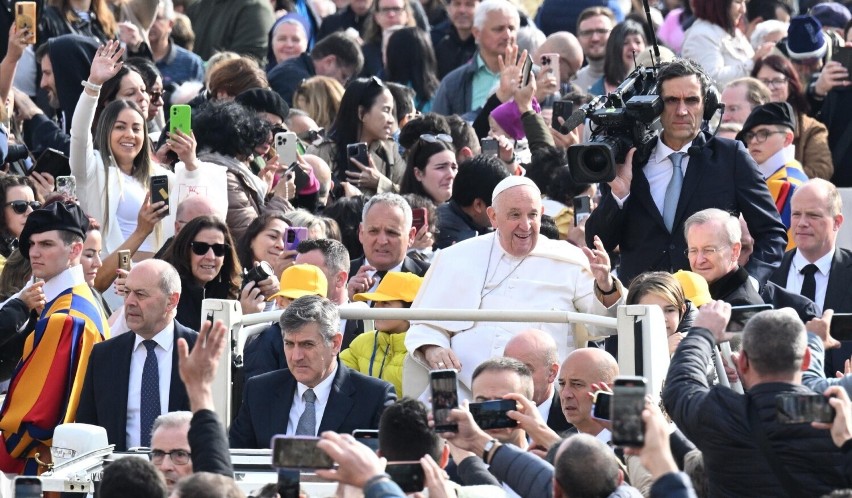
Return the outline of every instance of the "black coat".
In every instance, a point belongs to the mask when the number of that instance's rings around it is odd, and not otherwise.
[[[639,274],[648,271],[660,271],[673,272],[680,269],[689,270],[690,266],[685,253],[687,247],[683,228],[685,220],[694,213],[709,208],[718,208],[744,217],[755,241],[754,251],[745,269],[760,282],[765,282],[781,258],[786,244],[786,231],[765,182],[741,142],[712,137],[705,133],[693,143],[704,143],[689,159],[671,233],[666,229],[662,216],[651,195],[649,184],[643,170],[646,163],[634,161],[630,195],[620,209],[607,185],[601,184],[602,195],[600,204],[592,213],[586,224],[586,237],[589,247],[593,245],[595,235],[599,236],[608,252],[620,245],[621,257],[619,277],[626,284]]]
[[[127,404],[132,349],[137,335],[132,332],[128,332],[95,345],[92,349],[76,416],[76,422],[102,426],[106,429],[109,444],[114,444],[116,452],[127,450],[126,440]],[[172,351],[172,368],[169,397],[168,412],[190,410],[187,392],[178,372],[178,356],[177,339],[184,338],[191,349],[194,346],[198,333],[175,321],[174,345]]]
[[[719,385],[711,386],[707,377],[708,365],[713,365],[712,352],[715,344],[712,334],[705,328],[693,328],[679,346],[671,362],[663,392],[663,399],[667,412],[683,433],[702,451],[710,496],[767,497],[786,496],[785,490],[771,469],[759,446],[754,428],[750,427],[747,403],[754,403],[772,449],[793,479],[814,496],[828,493],[833,489],[849,487],[852,483],[852,456],[835,446],[828,431],[814,429],[808,424],[778,424],[776,420],[776,396],[781,393],[813,393],[806,386],[779,382],[758,384],[750,388],[746,396]]]
[[[715,300],[722,300],[734,306],[753,305],[765,304],[749,279],[749,275],[742,266],[720,278],[716,281],[708,285],[711,297]]]

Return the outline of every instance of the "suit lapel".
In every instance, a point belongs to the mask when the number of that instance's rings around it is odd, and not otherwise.
[[[172,355],[172,364],[169,395],[169,403],[168,412],[185,410],[189,409],[189,403],[184,384],[179,375],[179,370],[177,340],[182,337],[189,343],[190,348],[194,347],[194,342],[187,332],[189,330],[175,321]]]
[[[365,257],[361,257],[356,259],[350,262],[350,271],[348,277],[350,279],[356,275],[361,266],[365,265]]]
[[[107,403],[108,406],[115,406],[114,416],[112,422],[117,439],[123,442],[122,448],[126,439],[127,411],[129,388],[130,365],[136,334],[131,331],[123,335],[126,336],[121,343],[117,344],[115,370],[111,373],[115,376],[108,380],[102,379],[109,385],[111,384],[115,386],[115,405]]]
[[[354,406],[354,401],[352,398],[354,391],[348,380],[348,372],[345,366],[338,361],[337,368],[331,392],[320,424],[318,434],[328,430],[339,431]]]
[[[845,258],[840,248],[835,248],[834,256],[832,262],[826,292],[823,310],[832,309],[836,311],[845,309],[844,303],[846,296],[850,294],[849,287],[849,281],[852,276],[852,260]]]
[[[665,224],[661,214],[650,193],[650,186],[646,176],[643,170],[644,166],[638,167],[634,165],[633,172],[633,179],[631,187],[630,198],[634,198],[643,205],[654,221],[665,230]]]
[[[786,252],[782,258],[782,261],[779,267],[775,270],[769,280],[785,289],[787,286],[787,280],[793,256],[795,255],[796,249],[791,250]],[[832,263],[832,272],[834,267],[834,263]],[[831,280],[829,280],[829,287],[831,283]]]

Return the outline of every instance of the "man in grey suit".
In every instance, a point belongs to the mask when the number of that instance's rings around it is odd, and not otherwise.
[[[792,292],[800,294],[814,301],[820,313],[830,309],[837,313],[852,313],[852,292],[849,283],[852,278],[852,251],[837,247],[836,238],[843,221],[842,202],[836,187],[830,182],[820,179],[812,179],[800,187],[793,196],[791,202],[792,237],[797,246],[785,254],[780,265],[771,277],[772,281]],[[826,353],[825,371],[832,378],[836,370],[843,370],[843,360],[852,354],[852,341],[843,341],[841,348]]]

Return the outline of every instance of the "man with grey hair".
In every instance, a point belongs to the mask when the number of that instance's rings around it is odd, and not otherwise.
[[[181,283],[177,272],[168,262],[151,259],[136,264],[127,276],[125,287],[125,320],[131,331],[96,345],[92,351],[76,417],[76,422],[103,426],[106,430],[109,444],[116,444],[116,451],[123,451],[130,447],[150,446],[153,425],[156,418],[165,413],[190,409],[186,388],[179,376],[176,344],[179,338],[184,338],[191,348],[199,334],[175,321],[177,305],[180,299]]]
[[[501,400],[508,394],[514,393],[519,394],[530,400],[533,395],[533,378],[529,368],[521,362],[513,358],[503,357],[498,357],[489,359],[477,366],[473,373],[471,388],[474,402],[481,403],[486,401]],[[511,428],[502,428],[486,430],[492,437],[505,444],[512,444],[525,450],[527,446],[527,439],[524,430],[519,427]]]
[[[492,90],[499,83],[501,65],[499,61],[515,53],[517,32],[520,25],[520,18],[517,8],[506,0],[486,0],[477,5],[474,15],[472,32],[478,46],[478,51],[470,62],[453,70],[443,78],[433,100],[432,112],[444,115],[457,114],[472,122],[478,111],[483,106]],[[508,100],[509,96],[501,97],[501,101]]]
[[[165,479],[167,487],[170,493],[174,490],[175,485],[180,479],[193,473],[193,463],[191,457],[191,451],[188,439],[190,424],[193,414],[189,411],[178,411],[160,415],[155,421],[152,429],[151,444],[151,461]]]
[[[754,286],[750,281],[748,272],[738,264],[741,248],[741,231],[739,218],[719,209],[711,208],[694,213],[684,223],[684,232],[688,248],[686,252],[691,270],[701,275],[708,283],[711,296],[717,300],[722,300],[733,305],[751,305],[764,303]]]
[[[155,19],[148,32],[148,38],[154,61],[162,76],[164,88],[171,85],[178,86],[188,81],[204,81],[204,67],[202,59],[196,54],[177,45],[171,39],[171,34],[175,21],[175,14],[172,0],[160,0]]]
[[[730,81],[725,87],[721,95],[721,99],[725,106],[722,122],[744,124],[752,110],[756,107],[770,102],[771,98],[771,93],[769,88],[762,82],[756,78],[748,77],[744,77]]]
[[[339,315],[336,304],[323,297],[313,295],[301,297],[292,302],[281,315],[280,324],[282,331],[287,368],[266,373],[252,378],[246,383],[242,405],[230,428],[230,447],[235,448],[268,448],[272,437],[277,434],[315,436],[325,431],[349,433],[357,429],[376,429],[383,409],[396,400],[394,387],[387,382],[363,375],[337,362],[343,334],[339,331]]]
[[[801,384],[802,373],[811,359],[806,347],[805,327],[793,311],[786,309],[765,311],[754,316],[746,325],[742,334],[742,350],[734,355],[734,363],[747,394],[743,395],[720,385],[710,386],[707,375],[707,366],[712,364],[715,344],[729,340],[732,334],[726,332],[731,305],[720,301],[712,301],[701,307],[692,327],[672,358],[662,397],[667,412],[682,431],[702,451],[710,496],[820,496],[834,489],[851,487],[852,477],[848,472],[850,457],[836,446],[829,431],[817,429],[808,424],[787,424],[779,422],[779,396],[812,396],[813,392]]]
[[[492,194],[492,205],[487,209],[490,222],[496,229],[493,233],[465,240],[437,253],[411,308],[428,308],[500,310],[527,309],[573,311],[613,316],[626,293],[616,278],[611,275],[609,260],[599,241],[590,248],[581,249],[564,241],[551,240],[539,235],[541,209],[541,193],[535,183],[527,177],[510,176],[500,182]],[[406,348],[419,365],[429,370],[456,368],[459,372],[461,399],[471,398],[472,373],[478,365],[489,358],[501,356],[508,341],[525,329],[532,327],[543,330],[554,338],[560,360],[577,347],[584,347],[588,339],[570,324],[538,323],[413,320],[405,339]],[[410,390],[419,389],[423,369],[412,363],[405,366],[404,379]]]
[[[412,259],[406,255],[409,247],[414,241],[417,231],[412,225],[412,211],[410,205],[402,196],[392,193],[380,193],[369,199],[362,210],[362,221],[359,226],[359,240],[363,248],[364,256],[351,261],[348,286],[348,293],[351,301],[355,293],[374,292],[383,276],[389,271],[410,272],[422,277],[429,268],[430,264]]]

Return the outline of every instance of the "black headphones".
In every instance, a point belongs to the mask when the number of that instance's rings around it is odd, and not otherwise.
[[[697,76],[702,86],[706,87],[704,98],[704,110],[702,118],[705,121],[712,119],[717,110],[724,109],[724,105],[721,101],[721,95],[713,81],[700,65],[694,63],[698,72]]]

